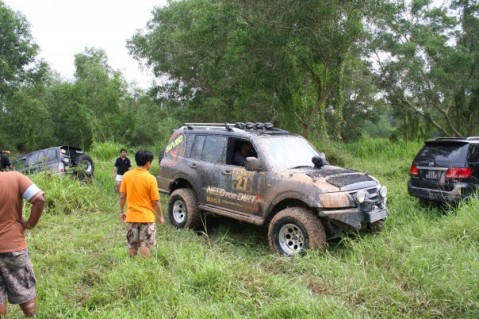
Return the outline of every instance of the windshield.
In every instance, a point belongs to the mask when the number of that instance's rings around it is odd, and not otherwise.
[[[298,167],[313,167],[312,158],[318,155],[315,149],[311,146],[307,140],[299,136],[272,136],[259,141],[258,145],[266,157],[271,167],[275,170],[279,170]]]

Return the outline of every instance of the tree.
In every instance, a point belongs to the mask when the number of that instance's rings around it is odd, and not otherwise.
[[[343,79],[337,87],[336,92],[328,102],[328,106],[326,109],[326,120],[342,127],[338,128],[333,126],[329,128],[331,135],[336,135],[336,139],[347,141],[354,140],[360,138],[367,129],[366,125],[373,125],[377,124],[381,117],[387,110],[387,106],[384,100],[378,97],[379,89],[375,86],[373,76],[371,72],[372,66],[365,61],[361,59],[359,54],[348,56],[344,65],[343,75]],[[343,103],[342,108],[335,105]],[[343,101],[336,101],[336,99],[343,99]],[[338,116],[338,112],[342,112],[341,116]]]
[[[28,149],[36,145],[45,145],[52,135],[50,127],[44,125],[50,122],[47,107],[37,95],[41,83],[47,75],[49,70],[47,64],[37,58],[38,47],[31,36],[28,23],[23,15],[13,11],[0,0],[0,138],[2,146],[6,148]]]
[[[75,98],[69,102],[75,105],[80,105],[89,112],[87,117],[90,121],[90,125],[88,126],[92,133],[93,139],[98,141],[115,140],[120,140],[125,130],[126,124],[124,115],[121,110],[121,104],[123,99],[128,96],[126,85],[120,72],[113,70],[108,64],[107,56],[103,50],[91,48],[87,48],[84,53],[76,54],[75,59]]]
[[[28,151],[37,148],[49,146],[49,142],[52,140],[53,134],[52,130],[53,126],[49,111],[44,102],[40,98],[35,98],[31,88],[26,88],[13,94],[9,100],[9,106],[6,110],[9,119],[2,125],[2,129],[9,133],[4,141],[12,145],[17,149],[21,151]]]
[[[32,67],[35,61],[37,55],[38,47],[30,34],[29,25],[24,16],[13,11],[0,0],[0,93],[0,98],[4,98],[9,94],[13,94],[14,90],[22,83],[35,76],[35,72],[43,68],[41,64]]]
[[[84,92],[79,87],[72,83],[58,82],[49,87],[50,94],[49,103],[49,108],[53,122],[54,143],[75,146],[85,148],[90,148],[93,139],[92,118],[92,114],[88,106],[84,97]]]
[[[377,75],[379,85],[383,89],[384,95],[393,108],[397,117],[402,119],[403,135],[410,138],[419,137],[426,126],[433,126],[438,134],[449,136],[471,135],[478,132],[479,108],[479,10],[478,1],[448,1],[447,6],[437,8],[431,0],[415,0],[417,1],[390,3],[389,7],[376,22],[376,30],[372,44],[379,68]]]
[[[202,114],[206,118],[224,118],[225,114],[235,119],[253,118],[275,120],[293,127],[301,127],[302,135],[308,135],[311,128],[318,122],[323,136],[327,135],[325,117],[326,103],[339,83],[344,61],[351,48],[362,36],[362,19],[365,13],[360,9],[365,1],[308,1],[278,0],[266,2],[248,0],[236,1],[187,0],[179,2],[171,2],[169,6],[156,9],[153,18],[147,25],[147,33],[137,33],[129,42],[130,53],[140,60],[144,59],[158,77],[170,79],[163,86],[195,115]]]

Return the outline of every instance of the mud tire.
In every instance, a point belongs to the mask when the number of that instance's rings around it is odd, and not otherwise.
[[[300,255],[304,254],[306,250],[324,250],[326,247],[326,235],[324,227],[319,218],[306,209],[298,207],[291,207],[283,210],[276,215],[272,220],[269,226],[268,235],[269,246],[271,250],[281,255],[290,256]]]
[[[94,171],[94,163],[92,159],[87,155],[80,155],[75,161],[75,174],[79,179],[84,180],[89,180],[93,177]]]
[[[197,229],[201,225],[201,221],[196,196],[193,190],[186,188],[181,189],[177,189],[170,195],[168,205],[168,214],[170,222],[174,227],[179,229],[184,228]]]

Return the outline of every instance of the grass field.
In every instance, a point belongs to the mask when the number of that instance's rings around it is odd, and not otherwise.
[[[158,231],[158,245],[150,259],[128,259],[124,235],[124,225],[119,222],[119,206],[113,188],[111,170],[116,153],[120,146],[112,144],[97,144],[91,153],[96,163],[96,178],[91,185],[39,174],[32,178],[47,192],[48,206],[37,228],[28,234],[30,253],[38,280],[37,287],[39,307],[38,318],[360,318],[479,318],[479,199],[475,198],[454,208],[421,205],[407,194],[406,185],[411,159],[420,147],[419,143],[390,144],[387,140],[364,140],[353,144],[319,144],[331,161],[342,161],[344,166],[370,172],[389,188],[388,206],[390,213],[383,232],[377,235],[361,234],[330,242],[326,252],[312,252],[301,258],[279,257],[268,250],[266,229],[232,222],[225,219],[208,218],[204,233],[173,229],[167,221]],[[8,306],[12,318],[21,317],[18,307]]]

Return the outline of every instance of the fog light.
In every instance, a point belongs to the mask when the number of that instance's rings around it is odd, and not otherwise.
[[[364,202],[366,198],[366,191],[363,190],[359,190],[355,195],[355,200],[357,204],[360,204]]]
[[[385,198],[387,195],[387,188],[386,186],[382,186],[379,191],[380,196],[383,198]]]

